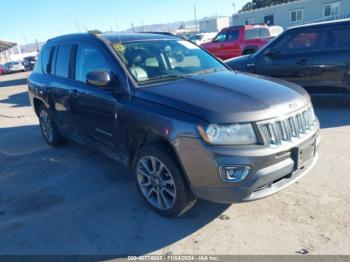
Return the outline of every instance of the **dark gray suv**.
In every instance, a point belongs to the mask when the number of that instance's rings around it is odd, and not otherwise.
[[[30,101],[40,121],[40,126],[46,142],[53,146],[61,145],[69,138],[103,152],[131,169],[138,188],[147,203],[160,214],[173,217],[181,215],[193,205],[197,198],[224,203],[255,200],[268,196],[281,190],[305,175],[316,162],[319,142],[319,125],[308,94],[300,86],[279,80],[232,72],[221,62],[197,46],[174,36],[154,34],[105,34],[99,35],[80,34],[59,37],[48,41],[43,48],[28,82]]]

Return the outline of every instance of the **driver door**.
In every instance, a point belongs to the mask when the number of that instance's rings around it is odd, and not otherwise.
[[[90,72],[98,70],[108,71],[112,77],[115,74],[110,62],[106,54],[98,47],[91,43],[82,43],[76,46],[75,81],[75,87],[70,94],[72,103],[72,117],[74,124],[74,129],[81,134],[108,145],[114,145],[116,140],[115,138],[118,131],[117,128],[117,114],[119,106],[120,106],[114,97],[112,88],[102,88],[89,85],[86,81],[86,75]]]

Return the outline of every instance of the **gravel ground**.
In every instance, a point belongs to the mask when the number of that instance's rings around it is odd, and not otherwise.
[[[37,119],[29,105],[26,92],[26,78],[29,73],[19,73],[0,77],[0,254],[105,254],[109,255],[144,254],[295,254],[303,253],[314,254],[350,254],[350,100],[343,97],[322,97],[314,98],[314,105],[322,126],[322,141],[319,161],[313,170],[300,181],[274,196],[258,201],[244,204],[222,205],[201,201],[188,213],[180,219],[167,219],[157,216],[146,206],[136,190],[128,172],[117,163],[98,153],[71,142],[62,148],[54,149],[46,145],[41,137]]]

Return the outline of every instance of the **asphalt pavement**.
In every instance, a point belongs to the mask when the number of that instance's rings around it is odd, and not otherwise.
[[[321,132],[322,138],[319,161],[313,170],[301,180],[280,193],[259,201],[241,204],[223,205],[199,201],[191,211],[179,219],[169,219],[158,216],[147,207],[135,187],[128,170],[100,153],[71,142],[59,149],[51,148],[42,139],[37,119],[28,102],[26,80],[29,73],[0,76],[0,254],[91,254],[98,255],[189,254],[193,255],[252,254],[350,254],[350,99],[343,97],[318,97],[313,99],[316,112],[321,122]]]

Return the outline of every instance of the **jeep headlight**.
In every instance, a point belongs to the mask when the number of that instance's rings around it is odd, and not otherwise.
[[[210,144],[221,145],[242,145],[257,144],[257,139],[255,133],[251,124],[236,124],[222,125],[213,124],[206,126],[198,126],[198,130],[201,136],[206,142]]]

